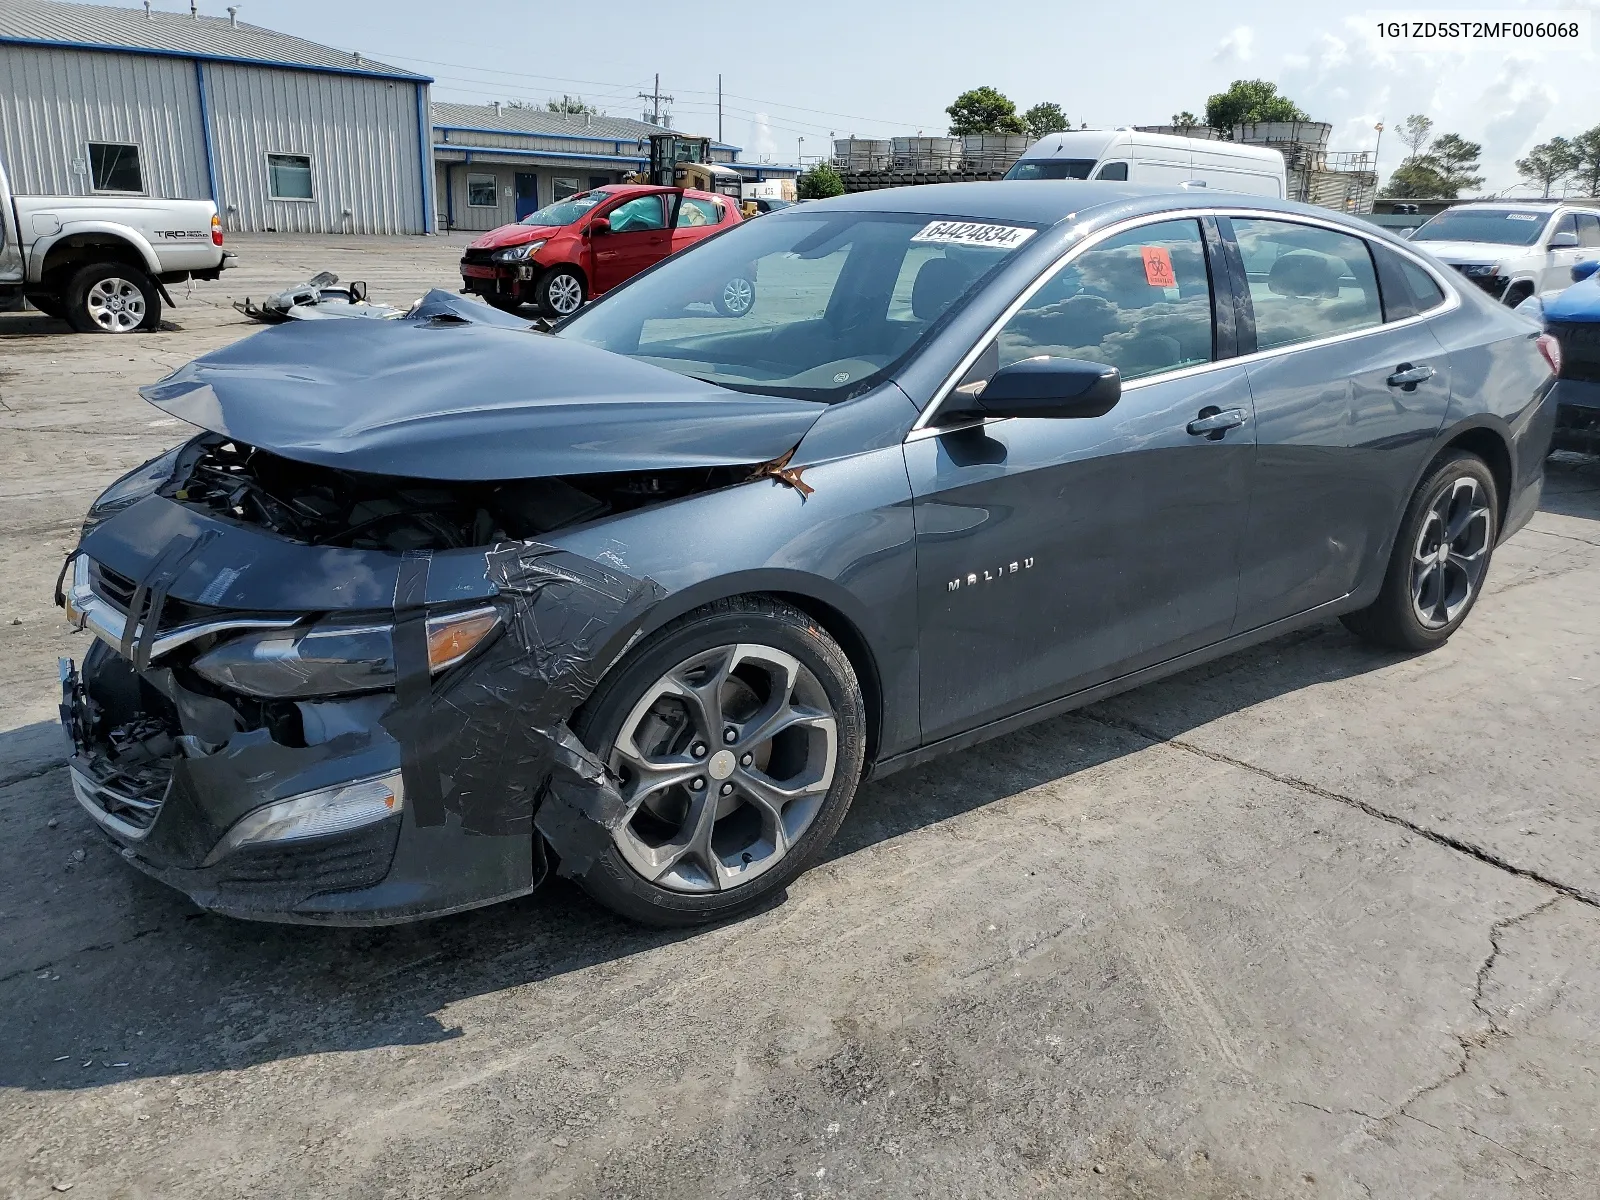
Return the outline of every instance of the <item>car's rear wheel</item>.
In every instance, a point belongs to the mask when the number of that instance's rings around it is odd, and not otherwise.
[[[660,926],[687,926],[737,915],[762,905],[803,871],[832,839],[854,796],[866,752],[864,705],[855,671],[837,643],[806,614],[768,598],[744,597],[716,603],[675,620],[637,647],[606,678],[574,720],[576,733],[606,764],[631,809],[628,820],[613,831],[611,845],[580,880],[594,898],[625,917]]]
[[[1381,592],[1371,607],[1344,616],[1344,625],[1360,637],[1386,647],[1410,651],[1425,651],[1443,644],[1459,628],[1480,596],[1498,534],[1498,497],[1494,476],[1482,459],[1466,451],[1451,451],[1440,459],[1419,486],[1408,507],[1392,552]]]
[[[548,317],[566,317],[577,311],[587,298],[587,291],[582,277],[573,267],[559,266],[546,272],[537,285],[535,300],[540,313]]]
[[[73,275],[66,291],[65,314],[67,320],[77,332],[118,334],[158,328],[162,303],[155,285],[143,271],[124,263],[98,263],[82,267]]]
[[[748,278],[740,276],[728,280],[717,294],[713,302],[716,309],[722,316],[741,317],[751,311],[755,302],[755,284]]]

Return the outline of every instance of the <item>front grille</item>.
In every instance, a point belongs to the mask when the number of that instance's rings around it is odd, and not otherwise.
[[[493,263],[493,254],[497,252],[492,249],[469,248],[464,251],[461,259],[462,263],[481,265]]]
[[[1600,323],[1568,322],[1548,322],[1548,330],[1560,343],[1562,364],[1560,378],[1585,382],[1600,382]]]
[[[97,596],[108,602],[124,615],[128,614],[137,586],[136,581],[100,563],[91,560],[89,571],[91,588]],[[220,615],[225,610],[181,600],[169,595],[163,604],[157,631],[165,631]],[[140,612],[140,620],[146,614]]]

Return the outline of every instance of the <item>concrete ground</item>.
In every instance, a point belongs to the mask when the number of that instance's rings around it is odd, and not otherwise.
[[[1497,555],[1487,595],[1446,649],[1418,658],[1377,653],[1327,624],[864,789],[826,862],[797,882],[782,905],[738,924],[689,934],[648,932],[613,920],[561,882],[524,901],[411,927],[358,932],[253,925],[207,915],[119,862],[71,799],[54,719],[56,656],[84,651],[50,602],[51,585],[87,501],[114,476],[184,436],[133,388],[247,331],[225,298],[289,283],[324,267],[372,282],[374,298],[407,302],[431,283],[450,287],[461,240],[238,239],[244,266],[170,314],[180,330],[124,338],[72,337],[44,316],[0,316],[0,1197],[156,1197],[1370,1197],[1591,1197],[1600,1174],[1600,882],[1595,796],[1600,770],[1600,463],[1555,460],[1543,512]]]

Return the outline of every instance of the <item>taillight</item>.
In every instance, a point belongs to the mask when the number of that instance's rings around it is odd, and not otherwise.
[[[224,237],[222,225],[219,215],[213,214],[211,221],[211,239],[214,245],[221,246],[224,244]]]
[[[1561,368],[1562,355],[1560,343],[1557,338],[1547,332],[1538,336],[1536,343],[1541,354],[1549,365],[1553,373],[1559,376]]]

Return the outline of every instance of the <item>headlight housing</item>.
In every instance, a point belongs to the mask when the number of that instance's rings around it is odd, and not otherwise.
[[[249,845],[274,845],[331,836],[367,826],[400,814],[404,807],[404,789],[400,771],[341,784],[296,796],[253,811],[234,824],[201,864],[208,867],[239,847]]]
[[[196,658],[191,668],[213,683],[250,696],[267,699],[295,699],[357,693],[394,688],[396,676],[392,623],[342,619],[308,623],[285,630],[264,630],[229,639]],[[485,640],[499,624],[500,612],[491,605],[427,618],[426,630],[430,672],[436,675],[461,661]]]
[[[84,532],[118,512],[125,510],[155,492],[171,479],[176,469],[178,457],[185,447],[180,445],[128,472],[110,485],[91,503],[83,527]]]
[[[492,257],[495,262],[513,263],[526,261],[544,247],[546,240],[540,239],[496,251]]]
[[[1470,278],[1486,278],[1491,277],[1499,273],[1499,264],[1470,264],[1460,267],[1461,273]]]

